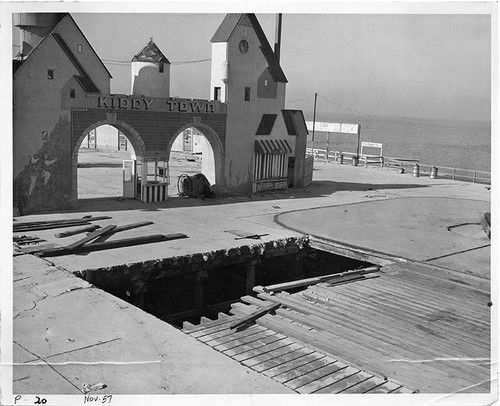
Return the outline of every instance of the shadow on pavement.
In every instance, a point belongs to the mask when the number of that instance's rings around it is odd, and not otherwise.
[[[315,181],[309,186],[303,189],[291,189],[280,192],[238,195],[208,199],[196,198],[186,198],[177,196],[171,197],[165,202],[144,203],[138,200],[118,198],[107,198],[85,199],[79,200],[77,207],[63,211],[57,212],[91,212],[131,210],[154,211],[164,210],[173,208],[206,206],[252,202],[267,201],[285,199],[302,199],[322,197],[328,196],[340,191],[351,191],[355,192],[364,191],[377,191],[381,193],[385,190],[402,189],[410,189],[428,187],[427,185],[421,185],[400,183],[396,184],[377,184],[336,182],[327,180]]]

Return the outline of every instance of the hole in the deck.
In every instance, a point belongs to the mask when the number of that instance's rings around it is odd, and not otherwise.
[[[278,255],[268,258],[264,255],[260,259],[236,257],[231,265],[217,266],[206,263],[170,269],[155,269],[141,274],[133,269],[114,276],[106,276],[104,272],[88,272],[86,279],[98,287],[122,299],[171,324],[180,327],[184,321],[199,325],[202,316],[213,320],[218,318],[219,313],[228,313],[232,304],[247,294],[253,295],[252,288],[256,286],[266,286],[364,268],[374,264],[306,247],[292,254]],[[295,293],[308,286],[286,289],[290,293]]]

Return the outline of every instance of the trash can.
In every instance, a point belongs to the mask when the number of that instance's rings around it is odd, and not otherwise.
[[[436,179],[438,176],[438,168],[436,167],[432,167],[430,171],[430,178],[432,179]]]
[[[353,156],[352,159],[352,166],[358,166],[359,162],[359,156],[355,155],[357,156]]]

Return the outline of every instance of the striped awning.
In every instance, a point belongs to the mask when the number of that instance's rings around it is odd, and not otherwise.
[[[279,154],[292,153],[292,149],[287,140],[281,139],[268,139],[264,140],[255,140],[255,153],[266,154]]]

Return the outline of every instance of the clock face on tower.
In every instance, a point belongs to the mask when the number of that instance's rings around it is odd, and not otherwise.
[[[242,39],[239,44],[239,49],[242,54],[246,54],[248,52],[249,46],[248,42],[244,39]]]

